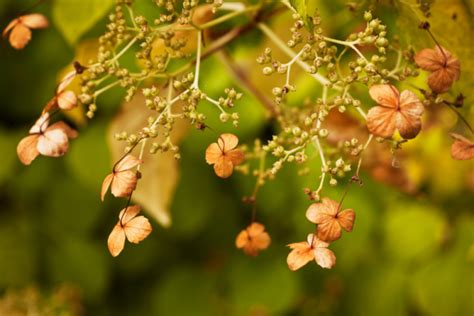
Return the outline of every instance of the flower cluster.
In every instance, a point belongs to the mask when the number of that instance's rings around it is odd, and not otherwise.
[[[108,239],[108,248],[113,257],[121,254],[126,240],[138,244],[152,232],[151,225],[146,217],[138,216],[141,206],[131,204],[133,194],[139,185],[146,152],[153,154],[171,152],[176,159],[180,158],[179,146],[171,137],[179,120],[199,130],[212,131],[202,107],[211,105],[221,121],[228,122],[236,129],[239,125],[239,114],[233,110],[243,95],[233,87],[225,88],[221,96],[211,97],[202,87],[201,61],[217,52],[249,30],[258,29],[271,43],[272,47],[266,47],[256,61],[265,77],[273,77],[275,84],[270,91],[273,98],[266,98],[258,86],[252,85],[238,65],[233,63],[228,67],[260,100],[275,123],[275,132],[266,142],[256,138],[253,146],[239,146],[239,139],[232,133],[223,133],[203,151],[203,156],[219,178],[229,178],[236,171],[256,177],[254,191],[242,200],[253,207],[250,224],[238,234],[234,245],[252,257],[270,246],[271,239],[263,224],[255,221],[259,189],[289,163],[296,163],[302,176],[315,168],[319,175],[313,187],[303,189],[311,202],[306,214],[307,219],[316,225],[316,231],[308,235],[307,241],[289,244],[291,251],[286,261],[291,270],[297,270],[313,259],[322,268],[333,268],[337,256],[327,247],[342,236],[342,231],[351,232],[356,215],[352,209],[341,210],[342,204],[323,196],[326,185],[335,186],[349,178],[351,183],[362,183],[360,173],[365,154],[373,140],[386,144],[392,152],[400,149],[403,143],[418,136],[422,130],[423,115],[432,104],[443,104],[455,110],[463,101],[462,94],[451,102],[446,94],[460,77],[461,65],[455,55],[440,45],[429,29],[429,25],[422,24],[437,46],[417,52],[400,47],[396,39],[390,37],[387,26],[370,12],[363,14],[364,26],[342,39],[332,38],[325,33],[319,15],[303,16],[287,1],[263,1],[258,4],[212,1],[202,4],[197,1],[185,1],[179,6],[172,0],[155,0],[158,17],[152,21],[134,12],[132,0],[117,0],[114,11],[109,15],[105,33],[99,39],[97,58],[85,66],[74,62],[74,70],[63,78],[26,138],[21,140],[17,149],[20,160],[28,165],[39,155],[57,157],[67,153],[70,139],[77,137],[78,133],[62,121],[49,125],[53,115],[82,106],[87,109],[87,117],[91,119],[100,108],[100,96],[110,90],[122,88],[127,102],[138,95],[143,96],[143,111],[151,113],[147,122],[137,130],[123,130],[114,135],[117,141],[123,142],[124,153],[113,165],[111,173],[105,176],[100,194],[102,201],[110,188],[112,195],[127,201]],[[15,49],[23,49],[31,38],[31,29],[48,27],[48,20],[40,14],[27,14],[14,19],[3,32]],[[452,156],[455,160],[473,159],[474,143],[463,135],[453,134]],[[286,11],[294,17],[285,41],[270,28],[266,21]],[[305,75],[315,85],[304,102],[295,106],[290,103],[290,96],[299,88],[294,79]],[[428,72],[427,86],[430,90],[412,88],[399,91],[397,85],[419,75],[420,69]],[[355,133],[348,126],[333,124],[341,118],[355,121],[364,128]],[[132,53],[140,70],[129,69],[123,61],[123,57]],[[81,90],[77,94],[67,88],[77,78]],[[281,51],[286,57],[281,61],[276,51]],[[236,22],[232,20],[241,16],[247,17]],[[373,102],[363,102],[371,98]]]

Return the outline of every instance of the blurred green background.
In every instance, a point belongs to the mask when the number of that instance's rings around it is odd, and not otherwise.
[[[0,145],[2,156],[0,171],[0,314],[13,304],[21,307],[38,305],[50,310],[51,315],[229,315],[474,315],[474,170],[472,162],[453,162],[449,155],[450,140],[445,130],[456,125],[452,113],[440,112],[447,118],[437,125],[427,129],[406,148],[409,156],[404,163],[416,188],[416,194],[405,194],[396,188],[374,182],[364,173],[364,187],[353,187],[344,204],[357,211],[354,231],[332,245],[337,257],[337,266],[331,270],[322,270],[312,262],[298,272],[290,272],[286,265],[287,243],[304,240],[313,227],[304,217],[308,202],[301,188],[314,184],[315,175],[300,177],[293,165],[286,167],[278,177],[263,188],[258,199],[258,220],[264,223],[272,238],[272,246],[255,258],[248,257],[234,247],[234,237],[248,224],[250,209],[240,199],[251,191],[254,179],[238,174],[226,181],[217,178],[204,160],[203,153],[215,134],[189,131],[182,145],[182,159],[179,163],[180,177],[171,207],[173,225],[165,230],[153,221],[154,232],[140,245],[127,244],[123,253],[115,259],[108,254],[106,241],[124,201],[108,198],[103,205],[99,198],[101,180],[110,171],[111,160],[107,144],[107,127],[119,108],[123,94],[116,89],[99,100],[97,117],[82,127],[78,118],[66,118],[73,124],[79,125],[80,137],[72,141],[69,153],[62,159],[39,158],[29,167],[22,166],[16,157],[16,146],[52,95],[60,73],[74,59],[75,51],[54,24],[46,30],[35,31],[31,43],[22,51],[14,51],[5,40],[0,43]],[[241,126],[237,133],[243,142],[251,144],[254,137],[266,137],[269,126],[263,109],[256,99],[247,94],[236,108],[241,114]],[[340,38],[357,27],[358,16],[348,11],[344,1],[319,1],[321,13],[331,34]],[[221,93],[225,87],[234,85],[232,77],[216,57],[203,62],[202,88],[211,95]],[[261,37],[254,31],[232,49],[237,59],[251,63],[263,46],[244,43],[260,43]],[[0,5],[1,28],[33,1],[1,0]],[[403,13],[395,13],[389,6],[379,8],[377,12],[392,29],[397,29]],[[451,1],[459,17],[472,17],[468,3]],[[105,21],[100,21],[81,38],[95,38],[103,29]],[[47,1],[35,10],[52,17],[52,3]],[[327,189],[326,194],[336,200],[342,195],[342,188]],[[151,1],[137,0],[137,10],[147,11]],[[473,97],[468,96],[465,114],[469,116]],[[309,91],[312,83],[302,79],[299,84]],[[472,77],[459,84],[465,87],[472,87]],[[211,111],[212,126],[220,127]],[[463,55],[472,57],[472,45]],[[400,32],[403,41],[410,32]],[[289,25],[285,20],[276,27]],[[461,63],[473,63],[461,57]],[[465,73],[473,72],[468,65]]]

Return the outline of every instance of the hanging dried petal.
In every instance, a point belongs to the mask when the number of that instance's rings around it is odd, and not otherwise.
[[[454,141],[451,148],[451,155],[453,159],[460,160],[468,160],[473,158],[474,156],[474,142],[471,141],[463,136],[458,134],[452,133],[451,136],[453,137]]]

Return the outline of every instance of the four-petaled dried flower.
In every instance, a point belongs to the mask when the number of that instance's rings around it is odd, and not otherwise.
[[[141,164],[141,160],[137,158],[132,155],[128,154],[115,165],[111,174],[107,175],[103,182],[101,192],[101,200],[103,201],[106,193],[109,187],[111,187],[111,193],[116,197],[124,197],[128,196],[135,190],[137,183],[137,172],[134,170],[130,170]]]
[[[340,203],[337,202],[328,198],[323,198],[322,202],[311,204],[306,213],[306,216],[308,220],[318,225],[317,228],[317,234],[318,238],[324,241],[334,241],[340,238],[343,229],[348,232],[352,231],[355,218],[355,212],[351,209],[340,211]]]
[[[437,46],[433,49],[424,49],[417,54],[414,58],[417,65],[424,70],[429,71],[428,84],[432,91],[436,93],[443,93],[448,91],[454,82],[459,79],[461,70],[460,61],[456,58],[448,51],[440,46]]]
[[[139,206],[130,206],[120,211],[119,220],[108,237],[108,248],[111,254],[115,257],[119,255],[123,249],[125,244],[125,239],[132,243],[137,244],[146,238],[151,233],[152,229],[151,225],[146,217],[142,216],[136,216],[141,210]]]
[[[468,160],[473,158],[474,156],[474,142],[468,139],[461,135],[453,133],[451,133],[452,138],[453,136],[454,142],[451,148],[451,155],[453,159],[460,160]]]
[[[287,263],[289,267],[292,271],[298,270],[312,260],[315,260],[317,264],[323,268],[331,269],[335,265],[336,261],[336,257],[334,253],[329,249],[328,250],[329,243],[320,240],[313,234],[309,234],[307,237],[307,241],[304,242],[294,243],[288,245],[292,250],[289,254],[287,258]]]
[[[384,84],[382,85],[375,85],[370,88],[369,92],[372,99],[376,101],[379,105],[370,109],[367,116],[367,126],[369,131],[376,136],[387,138],[391,138],[397,129],[401,136],[406,139],[414,138],[420,132],[422,124],[421,121],[421,116],[424,110],[423,105],[417,96],[411,91],[405,90],[400,94],[398,90],[392,85]]]
[[[247,255],[254,256],[258,255],[259,251],[266,249],[270,245],[271,241],[269,234],[265,231],[265,227],[261,223],[253,222],[245,229],[241,231],[238,235],[236,239],[236,247],[243,250]]]
[[[205,158],[207,163],[211,165],[214,164],[214,168],[216,175],[222,178],[227,178],[232,175],[234,167],[235,166],[243,162],[244,158],[244,154],[240,149],[236,148],[238,144],[238,137],[230,133],[226,133],[219,136],[217,143],[210,144],[206,150]]]
[[[32,35],[31,29],[39,29],[48,27],[48,21],[46,17],[41,14],[35,13],[21,16],[11,21],[8,25],[3,32],[3,37],[6,37],[10,31],[9,41],[12,47],[16,49],[23,49],[28,43],[31,39]]]
[[[23,164],[28,165],[40,154],[45,156],[54,157],[58,157],[63,155],[67,152],[69,144],[69,138],[75,138],[79,134],[75,130],[71,128],[65,123],[61,121],[54,124],[48,127],[49,123],[49,114],[45,113],[40,117],[29,131],[30,135],[21,140],[17,147],[17,153],[20,160]]]

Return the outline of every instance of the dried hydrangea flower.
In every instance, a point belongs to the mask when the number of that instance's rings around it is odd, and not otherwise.
[[[141,160],[129,154],[119,161],[114,168],[112,173],[106,176],[103,182],[101,192],[101,200],[103,201],[106,193],[111,186],[111,193],[116,197],[126,197],[130,195],[135,189],[138,181],[136,171],[130,170],[141,164]]]
[[[17,153],[20,160],[23,164],[28,165],[40,154],[45,156],[54,157],[58,157],[63,155],[67,152],[69,144],[69,139],[77,137],[78,133],[62,121],[55,123],[48,127],[49,123],[49,114],[47,113],[41,116],[30,130],[30,135],[21,140],[17,147]]]
[[[46,17],[41,14],[35,13],[21,16],[11,21],[8,25],[3,32],[3,37],[6,37],[10,31],[9,40],[12,47],[16,49],[23,49],[28,43],[31,39],[32,35],[31,29],[39,29],[48,27],[48,21]]]
[[[267,232],[265,232],[265,227],[261,223],[253,222],[245,229],[241,231],[238,235],[236,239],[236,247],[243,250],[246,254],[252,256],[256,256],[262,250],[267,249],[271,242],[271,238]]]
[[[424,49],[417,54],[414,58],[417,65],[422,69],[430,72],[428,79],[428,84],[432,91],[436,93],[443,93],[449,90],[453,83],[459,79],[461,70],[460,61],[456,58],[447,50],[438,46],[433,49]]]
[[[141,208],[138,206],[130,206],[120,211],[119,220],[108,237],[108,248],[112,256],[117,257],[121,252],[125,245],[125,239],[132,243],[137,244],[146,238],[151,233],[152,229],[151,225],[146,217],[142,216],[135,216],[140,212]]]
[[[396,129],[404,139],[414,138],[420,132],[422,124],[421,120],[421,116],[424,110],[423,105],[417,96],[411,91],[405,90],[400,94],[398,89],[391,85],[384,84],[372,86],[369,91],[371,97],[379,105],[370,109],[367,116],[367,126],[369,131],[376,136],[387,138],[392,137]]]
[[[76,69],[65,75],[58,85],[55,96],[50,100],[43,110],[43,113],[45,113],[58,108],[67,111],[71,110],[77,106],[78,102],[76,94],[72,90],[65,90],[74,79],[77,75]]]
[[[317,264],[323,268],[329,269],[333,267],[336,263],[336,257],[334,253],[329,249],[328,250],[329,243],[320,240],[313,234],[309,234],[307,237],[307,241],[297,243],[293,243],[288,245],[292,250],[289,254],[287,258],[287,263],[290,270],[295,271],[299,269],[305,265],[312,260],[315,260]]]
[[[240,149],[236,148],[239,142],[238,137],[230,133],[226,133],[219,136],[217,143],[210,144],[206,150],[205,158],[207,163],[211,165],[213,164],[216,175],[222,178],[227,178],[231,176],[233,172],[234,166],[242,163],[244,159],[244,154]]]
[[[461,135],[453,133],[451,133],[452,138],[453,136],[454,142],[451,147],[451,155],[453,159],[460,160],[468,160],[473,158],[474,156],[474,142],[468,139]]]
[[[337,202],[328,198],[323,198],[322,202],[314,203],[307,209],[306,216],[308,220],[318,225],[317,228],[317,234],[318,238],[324,241],[334,241],[340,238],[342,233],[342,228],[348,232],[352,231],[355,218],[355,213],[352,209],[340,210],[340,203]]]

